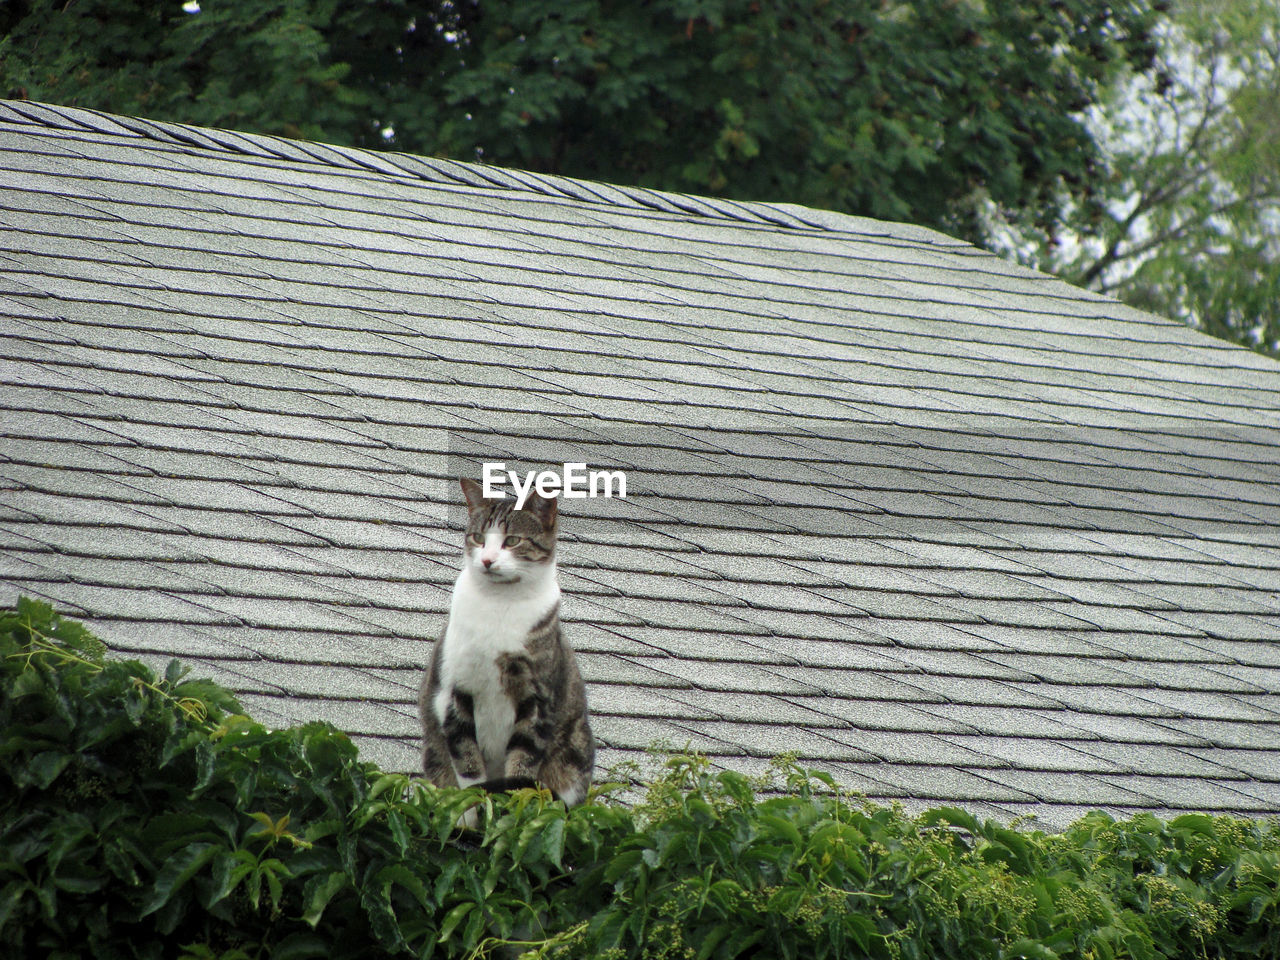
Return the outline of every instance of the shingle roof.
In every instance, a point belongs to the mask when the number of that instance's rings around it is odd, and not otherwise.
[[[1273,361],[1019,267],[935,232],[785,205],[693,198],[425,158],[362,151],[16,102],[0,105],[0,400],[2,407],[0,602],[25,592],[86,620],[116,649],[157,663],[175,654],[235,689],[265,722],[332,719],[389,769],[416,767],[415,686],[447,604],[460,544],[456,478],[490,459],[525,468],[576,460],[628,471],[629,499],[566,502],[561,563],[567,625],[588,678],[603,766],[637,756],[658,737],[747,771],[785,750],[874,797],[952,803],[1005,817],[1030,812],[1057,826],[1086,809],[1280,811],[1280,369]]]

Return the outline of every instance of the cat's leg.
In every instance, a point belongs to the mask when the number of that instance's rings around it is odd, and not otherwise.
[[[430,666],[425,672],[419,691],[418,706],[423,733],[422,757],[424,774],[429,781],[440,787],[456,786],[458,781],[445,739],[442,723],[444,715],[436,706],[441,694],[440,677],[441,641],[436,642]],[[449,698],[447,692],[441,701],[447,705]]]
[[[481,783],[485,780],[485,766],[477,738],[474,714],[474,698],[469,694],[456,688],[449,690],[442,689],[438,692],[434,704],[448,754],[458,785],[465,788]],[[463,815],[462,824],[474,829],[479,821],[475,808],[471,808]]]
[[[438,688],[435,683],[434,671],[427,671],[420,688],[418,706],[423,733],[422,760],[424,774],[429,781],[437,786],[443,787],[456,785],[456,775],[453,769],[439,720],[433,705]]]
[[[521,654],[504,654],[497,659],[504,689],[514,708],[514,722],[507,742],[504,775],[505,779],[538,779],[553,729],[549,714],[548,696],[540,683],[529,657]]]
[[[595,745],[585,710],[565,722],[554,738],[555,746],[542,768],[542,777],[548,787],[570,808],[584,801],[591,785],[594,763]]]

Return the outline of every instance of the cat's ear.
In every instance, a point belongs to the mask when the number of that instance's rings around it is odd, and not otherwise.
[[[482,485],[477,481],[467,478],[460,480],[462,490],[469,510],[473,511],[483,506],[485,499]]]
[[[557,517],[558,498],[554,496],[545,497],[534,491],[527,501],[524,509],[538,517],[545,528],[549,530],[555,526]]]

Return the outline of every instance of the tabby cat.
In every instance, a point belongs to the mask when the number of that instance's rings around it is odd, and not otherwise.
[[[454,587],[447,624],[435,648],[418,698],[424,736],[423,764],[426,777],[439,786],[482,786],[494,791],[541,784],[571,807],[585,798],[592,776],[595,743],[589,726],[585,689],[572,649],[564,639],[559,620],[560,593],[555,560],[558,521],[556,500],[533,493],[519,511],[513,499],[485,499],[480,483],[468,479],[460,482],[469,511],[462,566]]]

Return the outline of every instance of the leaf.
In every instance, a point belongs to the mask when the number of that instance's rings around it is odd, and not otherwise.
[[[736,880],[725,878],[715,882],[707,889],[708,899],[718,907],[722,913],[727,914],[736,909],[747,896],[742,886]]]
[[[204,809],[192,804],[185,809],[168,812],[152,817],[140,834],[140,838],[146,845],[149,852],[159,858],[169,857],[171,853],[198,840],[210,843],[221,842],[223,835],[220,824]]]
[[[791,920],[801,905],[804,898],[804,891],[796,886],[781,887],[768,898],[767,903],[769,910],[780,914]]]
[[[801,835],[797,828],[789,821],[782,817],[776,816],[762,816],[758,819],[761,824],[769,827],[772,834],[779,835],[796,848],[800,848],[804,844]]]
[[[216,852],[212,873],[212,886],[204,902],[206,907],[212,907],[232,893],[244,879],[257,869],[257,858],[248,850],[238,850],[230,851],[221,849]]]
[[[44,751],[32,757],[25,767],[18,770],[15,779],[19,786],[33,785],[42,790],[48,789],[65,768],[75,759],[75,754],[57,751]]]
[[[439,876],[435,882],[433,890],[435,902],[442,903],[451,898],[456,878],[465,865],[461,860],[450,858],[444,864]]]
[[[696,960],[707,960],[715,949],[736,927],[732,924],[723,922],[715,925],[708,931],[701,944],[696,955]]]
[[[1216,832],[1214,821],[1212,817],[1204,814],[1185,814],[1177,817],[1169,822],[1168,827],[1173,830],[1189,832],[1205,836],[1213,836]]]
[[[104,862],[108,870],[113,877],[131,886],[137,886],[141,883],[137,869],[137,858],[134,851],[129,848],[117,835],[104,840],[101,849]]]
[[[474,902],[463,902],[454,907],[447,912],[441,924],[439,938],[441,942],[447,941],[460,922],[477,906]]]
[[[208,740],[200,739],[194,744],[194,751],[197,764],[197,778],[189,797],[194,799],[210,786],[217,771],[216,757],[212,745]],[[242,792],[238,797],[242,806],[248,806],[248,796]]]
[[[556,816],[547,826],[543,836],[543,849],[547,858],[558,870],[563,868],[563,860],[566,826],[566,820],[564,816]]]
[[[919,822],[925,826],[932,826],[941,823],[960,827],[975,835],[982,833],[982,828],[979,822],[972,814],[958,808],[945,806],[932,809],[920,815]]]
[[[10,688],[9,696],[15,700],[27,696],[44,693],[48,686],[48,679],[41,674],[39,670],[32,668],[28,668],[18,675]]]
[[[1004,951],[1004,956],[1010,960],[1059,960],[1059,954],[1037,941],[1023,939],[1009,945]]]
[[[375,880],[387,887],[395,884],[409,891],[424,910],[432,909],[431,897],[421,879],[407,866],[403,864],[392,864],[380,870],[376,876]]]
[[[632,871],[642,860],[644,853],[649,851],[635,850],[630,850],[617,855],[610,861],[605,871],[604,878],[608,883],[616,883],[626,874]]]
[[[1001,859],[1020,875],[1026,876],[1034,871],[1030,845],[1025,838],[1012,829],[1000,828],[990,831],[990,845],[983,855]]]
[[[174,895],[214,857],[220,849],[211,843],[195,843],[179,851],[170,857],[162,868],[154,884],[151,894],[143,904],[139,917],[145,917],[159,910],[168,904]]]
[[[341,833],[345,825],[341,819],[322,819],[311,821],[308,825],[303,835],[309,842],[316,843],[333,835]]]
[[[190,668],[185,666],[178,659],[170,659],[166,666],[164,681],[171,687],[175,686],[181,682],[182,678],[190,672]]]
[[[279,860],[272,858],[264,861],[259,865],[259,869],[266,879],[270,896],[273,911],[278,909],[283,893],[283,881],[291,876],[287,867]]]
[[[532,849],[536,855],[541,845],[544,830],[555,815],[554,811],[548,810],[529,821],[522,826],[517,837],[510,850],[512,864],[519,864],[527,853]]]
[[[476,910],[469,916],[463,938],[463,944],[465,948],[471,950],[478,944],[484,929],[485,921],[484,911]]]
[[[383,947],[393,951],[403,946],[404,942],[397,919],[386,892],[380,889],[373,889],[366,884],[361,893],[361,902],[364,908],[374,934]]]
[[[383,774],[374,782],[369,791],[368,798],[372,800],[377,798],[386,790],[394,788],[401,791],[407,784],[407,778],[401,774]]]
[[[875,922],[863,913],[851,913],[845,916],[845,930],[863,953],[869,953],[871,940],[877,933]]]
[[[271,947],[269,954],[271,960],[303,960],[307,958],[328,956],[332,951],[332,943],[312,933],[298,932],[290,935]]]
[[[737,957],[745,952],[749,947],[753,946],[765,936],[765,931],[745,924],[736,928],[729,938],[719,955],[729,958]]]
[[[27,880],[13,879],[0,892],[0,933],[3,933],[5,926],[22,900],[24,895],[31,887]]]
[[[103,888],[107,881],[100,874],[76,876],[70,876],[65,873],[61,873],[53,878],[54,885],[60,890],[81,895],[93,893]]]
[[[403,815],[395,809],[388,809],[387,814],[387,824],[398,851],[403,855],[407,853],[411,840],[410,834]]]
[[[313,928],[317,926],[326,908],[335,895],[351,885],[346,874],[342,872],[333,872],[323,877],[314,877],[309,880],[304,888],[303,895],[305,906],[302,919]]]
[[[192,750],[197,744],[206,741],[206,734],[201,730],[176,726],[166,739],[165,743],[160,756],[159,766],[163,768],[167,766],[176,758]]]

